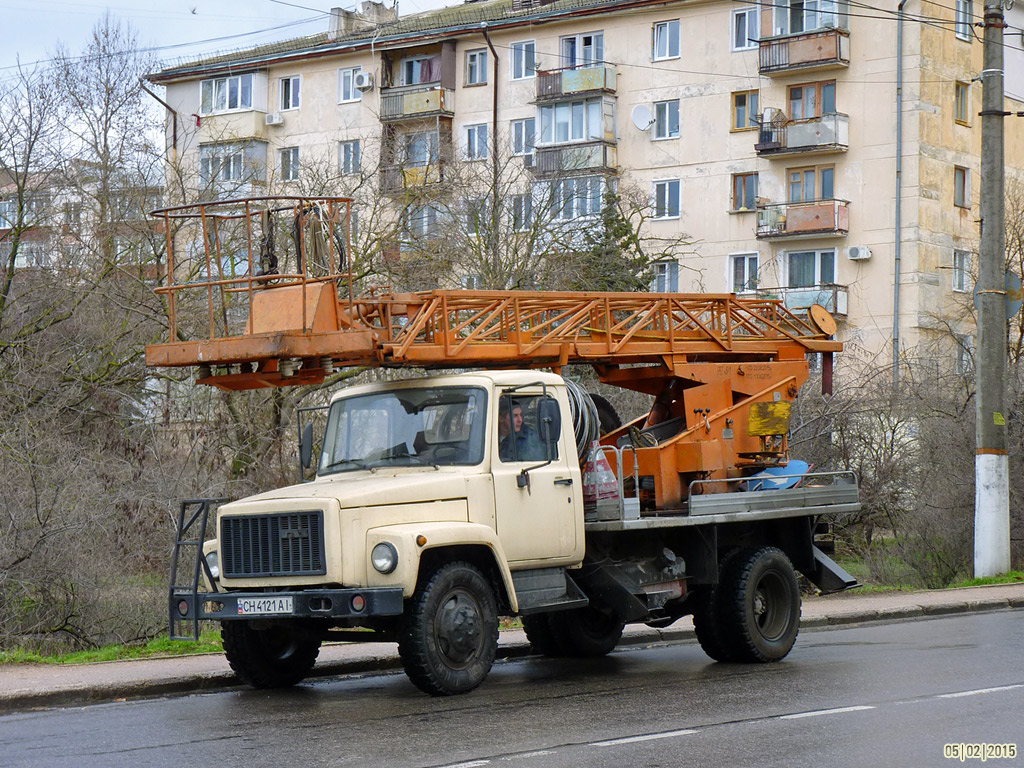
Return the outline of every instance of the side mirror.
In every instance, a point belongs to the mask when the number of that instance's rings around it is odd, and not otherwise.
[[[300,443],[300,461],[303,468],[308,469],[311,463],[312,453],[313,423],[307,423],[302,431]]]
[[[557,402],[553,397],[545,396],[540,401],[538,405],[538,425],[541,439],[546,447],[557,441],[561,431],[561,419],[560,410]]]

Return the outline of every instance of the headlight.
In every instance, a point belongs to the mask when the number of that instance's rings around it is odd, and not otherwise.
[[[205,555],[205,560],[211,576],[215,579],[220,578],[219,557],[217,551],[213,551]]]
[[[383,542],[376,545],[371,552],[371,561],[374,568],[382,574],[388,574],[394,571],[397,566],[398,560],[398,555],[397,551],[393,545],[387,542]]]

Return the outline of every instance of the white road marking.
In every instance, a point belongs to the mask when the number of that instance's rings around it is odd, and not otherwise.
[[[937,695],[937,698],[956,698],[991,693],[1015,689],[1024,688],[1024,684],[1015,684],[1011,685],[987,688]]]
[[[817,716],[835,714],[858,711],[871,710],[876,708],[873,706],[859,705],[861,706],[853,706],[799,713],[781,716],[778,719],[798,719]]]
[[[693,734],[698,732],[692,729],[684,729],[630,737],[625,737],[611,740],[592,742],[590,746],[613,746],[623,744],[642,742]]]
[[[438,767],[440,768],[479,768],[490,764],[490,760],[476,760],[472,761],[464,762],[454,764],[450,764],[443,766]]]
[[[512,760],[524,758],[529,758],[547,755],[554,754],[554,750],[539,750],[537,751],[529,752],[507,756],[502,759],[507,760]]]

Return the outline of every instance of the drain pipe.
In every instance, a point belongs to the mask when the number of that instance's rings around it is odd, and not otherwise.
[[[901,214],[902,192],[902,154],[903,134],[902,130],[903,86],[903,11],[907,0],[900,0],[898,7],[897,29],[896,86],[896,153],[895,176],[895,228],[894,267],[893,318],[892,343],[893,363],[893,385],[898,387],[900,376],[900,353],[899,340],[901,261]]]
[[[140,86],[142,90],[151,96],[162,105],[170,113],[172,122],[172,162],[177,162],[177,145],[178,137],[177,126],[178,116],[176,111],[164,100],[146,86],[145,81],[140,78]]]
[[[496,277],[500,266],[498,234],[499,198],[499,166],[497,133],[498,129],[498,86],[499,58],[489,35],[487,22],[481,22],[482,32],[494,62],[493,71],[492,120],[489,151],[492,161],[492,198],[490,202],[491,224],[491,239],[492,257]]]

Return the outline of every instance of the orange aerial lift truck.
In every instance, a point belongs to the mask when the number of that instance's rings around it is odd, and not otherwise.
[[[628,622],[661,627],[692,614],[699,643],[719,661],[770,662],[787,656],[798,633],[800,604],[797,570],[825,592],[851,588],[856,581],[828,557],[829,520],[858,508],[858,489],[852,472],[813,473],[788,455],[789,414],[808,373],[807,353],[822,354],[824,386],[830,386],[836,322],[821,306],[800,317],[775,300],[732,295],[497,291],[356,292],[349,248],[350,199],[266,196],[157,210],[167,236],[167,283],[156,289],[168,306],[169,339],[145,350],[149,367],[195,367],[199,383],[231,391],[318,383],[344,366],[424,369],[426,376],[343,388],[333,395],[316,452],[310,423],[300,430],[300,460],[307,469],[318,452],[313,479],[237,501],[197,499],[181,503],[173,556],[169,603],[172,636],[198,636],[200,620],[220,621],[226,656],[240,679],[256,687],[292,686],[309,674],[324,640],[395,641],[412,683],[433,696],[465,693],[482,683],[496,655],[499,616],[520,616],[534,649],[547,655],[596,656],[611,652]],[[589,395],[563,373],[579,364],[591,365],[601,382],[656,396],[652,413],[623,425],[605,399]],[[178,257],[186,241],[204,245]]]

